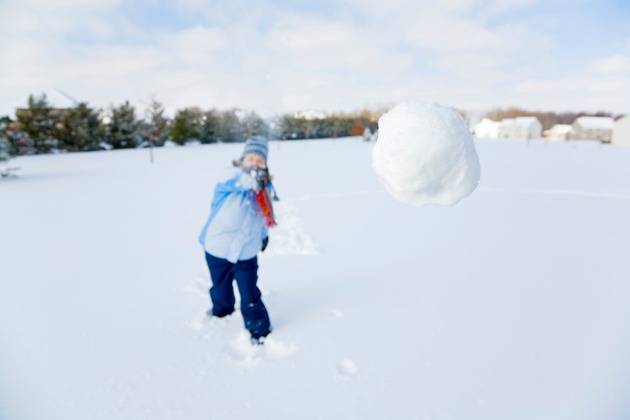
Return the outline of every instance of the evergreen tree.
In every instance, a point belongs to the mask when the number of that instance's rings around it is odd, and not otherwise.
[[[35,153],[34,144],[28,135],[18,129],[18,123],[12,120],[7,116],[0,118],[0,137],[5,139],[10,143],[9,154],[11,156],[31,155]]]
[[[339,137],[343,137],[350,136],[350,131],[355,123],[355,122],[352,118],[345,116],[343,116],[338,119],[338,135]]]
[[[308,139],[334,137],[340,135],[339,130],[341,120],[338,116],[327,117],[316,115],[309,115],[309,113],[301,113],[292,115],[284,115],[278,120],[277,127],[280,139],[288,140],[299,139]]]
[[[150,104],[145,113],[145,120],[141,125],[142,137],[148,142],[150,146],[163,146],[168,139],[169,135],[169,122],[168,118],[164,116],[165,109],[161,102],[154,99],[152,99]]]
[[[7,117],[3,117],[0,121],[0,176],[3,177],[9,176],[12,169],[8,167],[8,162],[14,155],[12,152],[12,146],[8,138],[7,133],[7,127],[11,120]]]
[[[10,153],[11,145],[7,138],[3,137],[0,137],[0,163],[8,162],[12,157]]]
[[[177,112],[173,121],[171,129],[171,137],[175,143],[182,145],[189,141],[196,140],[200,140],[200,133],[202,125],[203,113],[197,108],[186,108]]]
[[[33,141],[36,153],[47,153],[58,148],[57,126],[61,123],[59,116],[63,113],[58,109],[56,113],[46,100],[46,95],[43,94],[39,97],[29,96],[27,108],[18,110],[16,114],[21,130],[29,136]]]
[[[334,115],[320,120],[317,120],[314,129],[317,138],[335,138],[339,136],[339,118]]]
[[[200,128],[199,137],[200,140],[203,144],[214,143],[218,142],[220,139],[219,137],[221,129],[222,122],[222,118],[221,114],[217,111],[213,109],[204,113],[202,116],[202,124]]]
[[[97,112],[88,107],[87,103],[80,103],[75,107],[66,112],[63,119],[63,126],[60,133],[61,147],[65,150],[73,152],[98,150],[100,145],[105,139],[105,132],[98,117]]]
[[[301,139],[306,138],[306,132],[305,127],[301,120],[292,115],[284,115],[279,119],[277,126],[278,134],[278,138],[284,140],[288,140]]]
[[[36,153],[33,140],[25,133],[16,129],[12,128],[6,132],[6,137],[11,144],[11,154],[14,156],[32,155]]]
[[[230,111],[226,111],[221,114],[221,122],[218,135],[219,141],[224,142],[230,143],[235,142],[241,142],[245,141],[245,136],[242,129],[240,120],[235,109]]]
[[[8,167],[8,162],[11,158],[10,152],[11,146],[7,138],[3,137],[0,137],[0,177],[5,177],[9,175],[12,169]]]
[[[268,137],[270,133],[270,128],[266,121],[254,112],[249,112],[242,117],[240,121],[241,123],[241,129],[246,139],[254,135],[260,135]]]
[[[11,152],[12,150],[11,144],[9,140],[6,135],[6,132],[4,131],[4,127],[2,127],[2,123],[0,123],[0,163],[4,163],[9,161],[13,156]]]
[[[0,164],[6,162],[13,156],[11,143],[8,137],[8,126],[11,122],[10,117],[7,116],[0,118]]]
[[[139,124],[135,114],[135,108],[127,101],[117,108],[113,107],[111,110],[112,114],[107,133],[107,141],[114,149],[129,148],[133,148],[139,145],[140,141]]]

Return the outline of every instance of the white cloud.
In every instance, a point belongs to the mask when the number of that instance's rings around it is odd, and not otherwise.
[[[98,0],[87,2],[79,0],[62,0],[53,2],[41,0],[10,0],[3,3],[0,7],[0,31],[5,37],[16,38],[21,36],[51,38],[60,38],[71,33],[91,34],[105,36],[111,36],[115,23],[121,19],[113,19],[121,0],[114,0],[110,1]]]
[[[391,38],[391,45],[406,45],[413,50],[431,70],[448,74],[454,78],[475,79],[487,79],[492,76],[515,77],[531,71],[532,67],[540,65],[546,54],[554,47],[551,39],[540,32],[539,28],[530,27],[523,23],[514,23],[489,26],[484,18],[488,13],[488,6],[485,2],[470,0],[439,2],[398,0],[392,6],[388,2],[368,1],[366,10],[373,20],[375,27],[381,28],[381,36]],[[496,1],[493,7],[504,11],[530,4],[534,0],[521,0],[516,2]],[[357,0],[346,0],[354,4],[365,7],[364,2]],[[475,13],[480,8],[484,13]]]
[[[452,0],[439,2],[432,0],[391,0],[387,1],[377,0],[344,0],[344,3],[348,4],[376,19],[383,21],[397,20],[403,22],[409,19],[416,19],[424,15],[429,15],[433,16],[440,15],[458,16],[471,11],[480,3],[483,5],[483,1],[477,0]]]
[[[93,0],[86,2],[83,0],[56,0],[53,2],[45,0],[3,0],[2,6],[3,10],[21,9],[29,10],[35,13],[51,16],[76,13],[84,14],[88,13],[92,13],[96,14],[111,11],[115,11],[124,0]]]
[[[551,93],[555,94],[563,92],[573,92],[584,95],[599,91],[606,92],[613,92],[625,88],[629,86],[628,80],[621,78],[590,78],[582,76],[577,76],[564,79],[553,79],[531,80],[524,81],[516,85],[515,90],[516,93],[545,94]]]
[[[255,24],[262,21],[271,13],[276,9],[265,0],[258,1],[244,0],[214,1],[198,0],[174,0],[175,8],[179,11],[194,16],[203,16],[205,21],[213,25],[219,25],[224,27],[233,26],[242,26],[243,23],[250,23]]]
[[[607,75],[611,75],[623,73],[630,73],[630,55],[617,54],[613,56],[604,58],[598,58],[590,65],[589,70],[594,73],[602,74]]]
[[[548,67],[553,64],[555,48],[550,36],[524,21],[501,25],[488,25],[481,0],[462,0],[439,2],[424,0],[346,0],[338,5],[346,11],[311,15],[277,6],[269,2],[177,0],[176,10],[196,23],[176,29],[170,26],[149,31],[118,12],[121,1],[85,3],[75,0],[55,2],[55,11],[41,0],[7,1],[0,6],[0,34],[5,52],[0,58],[0,115],[11,112],[13,107],[24,104],[29,93],[53,92],[56,87],[99,108],[121,103],[126,99],[139,106],[153,94],[171,111],[189,106],[226,108],[238,106],[265,114],[311,109],[323,111],[351,110],[368,105],[392,104],[404,100],[433,100],[450,105],[484,107],[525,104],[560,105],[588,104],[588,100],[609,101],[611,107],[624,107],[623,99],[613,99],[614,90],[628,86],[628,50],[596,60],[582,72],[563,62],[570,77],[549,76]],[[491,8],[498,14],[533,4],[534,0],[495,0]],[[48,96],[66,106],[67,101],[54,93]]]
[[[516,9],[534,5],[539,1],[537,0],[493,0],[487,7],[491,13],[502,13]]]
[[[223,30],[216,28],[209,28],[198,25],[177,34],[169,34],[163,37],[161,48],[172,52],[175,60],[180,60],[187,65],[203,65],[212,60],[213,54],[227,48],[229,44],[229,39]]]
[[[291,52],[295,52],[307,50],[335,48],[353,42],[351,28],[337,24],[331,24],[323,22],[317,22],[317,23],[296,27],[286,30],[281,30],[273,32],[268,38],[269,46],[273,49],[280,51]]]
[[[630,109],[630,98],[618,93],[624,91],[630,91],[630,78],[616,77],[606,77],[582,75],[576,75],[561,79],[537,79],[527,80],[515,85],[509,99],[512,103],[530,105],[539,104],[538,107],[544,104],[543,108],[549,110],[557,109],[561,110],[590,111],[604,110],[620,112]]]

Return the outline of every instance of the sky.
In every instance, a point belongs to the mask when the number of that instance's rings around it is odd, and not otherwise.
[[[217,0],[134,1],[114,0],[0,0],[0,115],[14,116],[15,108],[26,106],[29,95],[45,95],[53,106],[70,108],[75,100],[103,110],[130,101],[140,115],[152,99],[162,102],[171,117],[179,109],[196,106],[206,110],[240,108],[266,117],[299,111],[340,112],[387,108],[405,101],[437,102],[474,113],[499,107],[518,106],[533,110],[630,113],[630,0],[386,0]]]

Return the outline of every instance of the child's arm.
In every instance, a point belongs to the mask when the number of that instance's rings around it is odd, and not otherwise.
[[[214,216],[225,200],[231,193],[240,193],[248,191],[248,189],[244,188],[239,181],[240,181],[240,176],[236,175],[224,182],[217,183],[215,187],[213,199],[211,205],[211,218]]]

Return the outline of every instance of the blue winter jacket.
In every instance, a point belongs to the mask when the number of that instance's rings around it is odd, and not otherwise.
[[[241,178],[243,173],[240,168],[235,168],[229,175],[227,180],[216,185],[212,202],[210,214],[199,236],[199,241],[206,252],[216,257],[225,259],[233,263],[255,257],[261,249],[262,241],[267,236],[268,231],[264,224],[264,217],[259,214],[256,206],[253,189],[242,185]]]

